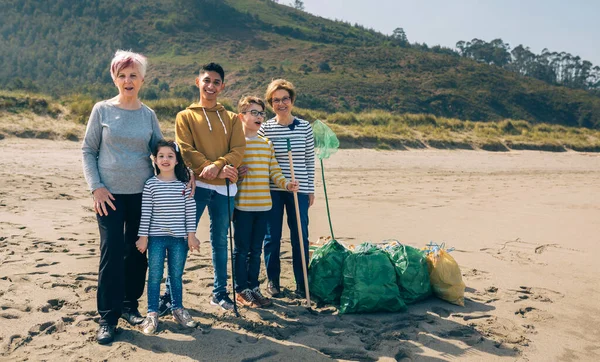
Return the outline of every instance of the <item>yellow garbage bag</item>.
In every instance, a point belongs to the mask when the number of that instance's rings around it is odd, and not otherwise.
[[[457,305],[464,306],[464,297],[465,285],[462,279],[460,268],[455,260],[443,247],[430,248],[427,255],[427,260],[431,285],[434,295],[444,300]]]

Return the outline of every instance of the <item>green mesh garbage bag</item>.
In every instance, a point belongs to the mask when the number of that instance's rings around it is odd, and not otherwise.
[[[326,186],[324,169],[323,160],[328,158],[339,149],[339,140],[332,130],[320,120],[315,120],[312,125],[315,147],[315,152],[320,161],[325,200],[331,235],[331,238],[335,240],[332,224]]]
[[[400,290],[400,295],[406,304],[411,304],[429,297],[432,293],[426,257],[425,252],[410,246],[399,244],[385,248],[395,268],[397,279],[397,283]]]
[[[331,240],[316,250],[313,254],[310,264],[308,274],[310,292],[312,297],[320,303],[339,305],[341,295],[343,288],[343,264],[346,258],[351,252],[335,240]]]
[[[339,313],[343,314],[352,313],[386,312],[396,312],[406,310],[406,306],[400,296],[399,289],[396,283],[396,274],[395,269],[386,252],[374,246],[361,244],[356,251],[348,256],[344,263],[343,274],[344,280],[342,296],[341,296]]]

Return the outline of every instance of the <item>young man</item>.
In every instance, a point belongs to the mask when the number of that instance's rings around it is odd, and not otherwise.
[[[212,259],[214,270],[214,282],[213,295],[210,301],[212,305],[219,306],[225,310],[233,310],[233,303],[227,292],[227,237],[229,226],[229,210],[234,210],[234,197],[237,191],[237,169],[242,163],[246,143],[241,123],[235,113],[228,111],[216,100],[225,87],[223,67],[215,63],[209,63],[201,67],[196,83],[200,93],[200,101],[191,105],[177,114],[175,127],[176,139],[181,148],[181,152],[184,160],[194,173],[196,180],[196,188],[194,197],[196,202],[196,222],[198,222],[204,210],[208,207],[210,218],[210,238],[212,249]],[[165,306],[170,299],[163,296],[161,313],[165,311]],[[225,178],[231,181],[228,189]]]
[[[269,214],[272,204],[269,185],[270,180],[281,190],[298,191],[298,182],[287,182],[276,159],[272,143],[263,137],[257,135],[266,114],[264,101],[256,97],[248,96],[241,99],[238,105],[239,116],[242,123],[247,145],[241,169],[245,169],[244,179],[238,184],[239,188],[235,204],[234,231],[235,246],[233,255],[236,274],[235,279],[236,300],[239,304],[252,308],[269,306],[273,303],[262,294],[259,285],[259,276],[263,241],[266,233]]]

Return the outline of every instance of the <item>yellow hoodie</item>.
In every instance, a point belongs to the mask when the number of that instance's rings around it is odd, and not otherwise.
[[[199,176],[203,168],[213,163],[220,169],[229,164],[237,168],[241,165],[246,145],[242,125],[235,113],[228,111],[219,103],[213,108],[206,108],[197,103],[192,104],[177,114],[175,127],[176,141],[181,148],[181,152],[186,165],[192,169],[197,179],[209,184],[218,185],[225,185],[225,179],[206,180]]]

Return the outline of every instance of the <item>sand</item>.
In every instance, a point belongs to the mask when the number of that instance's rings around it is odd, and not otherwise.
[[[600,360],[600,275],[597,268],[600,251],[600,154],[517,151],[505,152],[426,150],[404,151],[341,150],[324,163],[336,237],[347,244],[394,239],[420,248],[432,240],[457,248],[452,254],[459,264],[467,287],[465,308],[432,298],[409,307],[406,313],[350,315],[339,315],[334,307],[317,308],[317,315],[310,314],[289,291],[272,308],[260,310],[240,309],[240,319],[207,304],[213,283],[206,215],[200,222],[201,252],[189,256],[184,277],[184,303],[201,325],[193,330],[179,328],[170,317],[161,318],[160,333],[150,337],[121,321],[117,340],[105,347],[94,343],[97,317],[95,298],[99,254],[97,226],[82,173],[79,142],[7,138],[0,141],[0,345],[0,360],[86,360],[321,361],[334,359],[375,361],[412,360],[430,361],[460,359],[469,361],[518,360]],[[309,211],[311,240],[329,234],[322,186],[319,180],[316,205]],[[289,236],[285,235],[283,259],[283,287],[293,288]],[[145,295],[140,302],[145,310]]]

